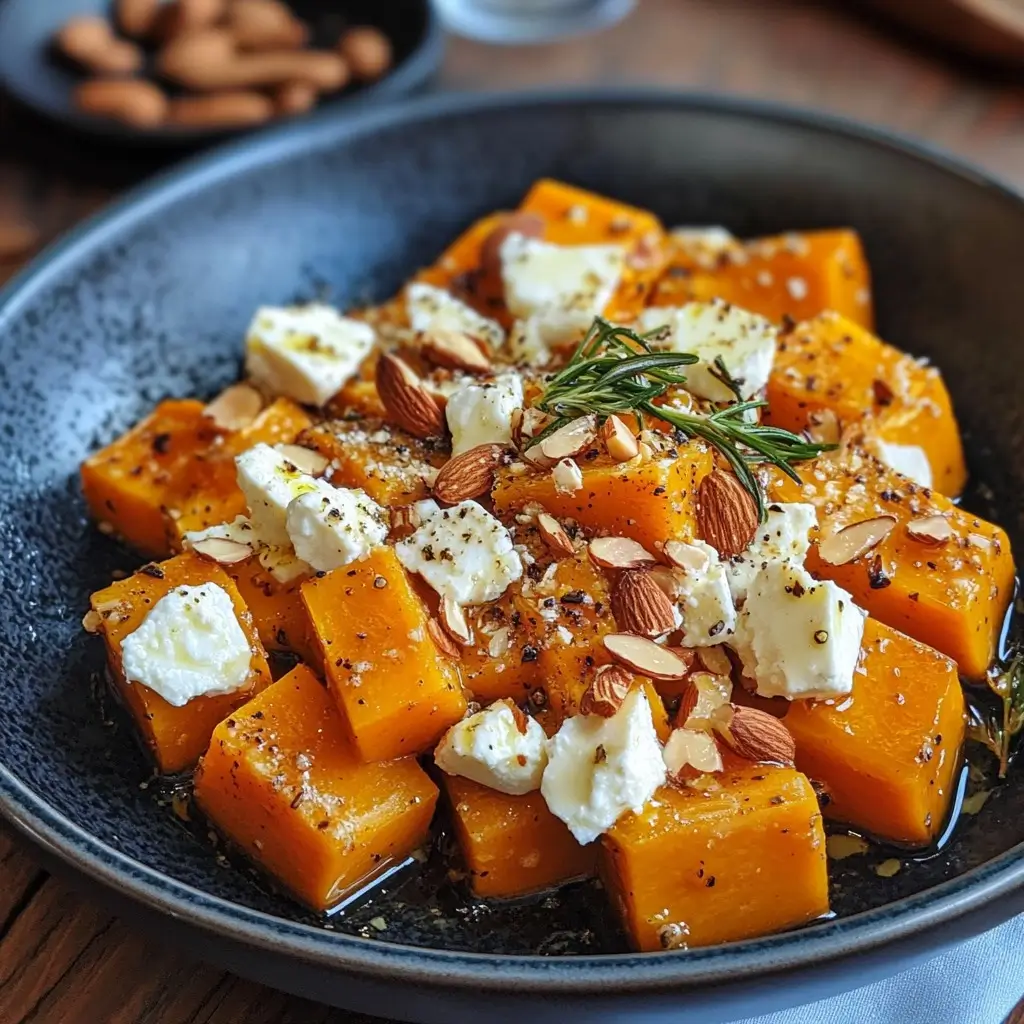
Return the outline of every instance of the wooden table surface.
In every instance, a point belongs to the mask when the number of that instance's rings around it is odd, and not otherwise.
[[[789,0],[641,0],[639,9],[621,25],[601,35],[551,46],[502,49],[453,39],[441,75],[441,86],[456,89],[537,87],[545,84],[646,82],[683,88],[725,91],[824,108],[919,135],[965,156],[1024,189],[1024,89],[1019,81],[989,74],[891,32],[887,26],[852,14],[853,3],[822,4]],[[354,1024],[370,1020],[288,997],[205,966],[136,932],[38,867],[31,849],[0,826],[0,1023],[154,1024],[345,1021]],[[168,157],[101,149],[87,156],[73,138],[13,109],[0,98],[0,284],[17,268],[33,235],[45,243],[166,162]]]

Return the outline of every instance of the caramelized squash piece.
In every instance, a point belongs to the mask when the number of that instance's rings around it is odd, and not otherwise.
[[[425,843],[439,791],[413,758],[374,764],[364,764],[348,737],[338,710],[310,669],[299,665],[219,725],[195,775],[195,797],[200,810],[227,837],[302,902],[317,911],[328,909]]]
[[[595,869],[595,845],[584,847],[577,842],[563,822],[553,815],[539,792],[512,797],[461,777],[443,775],[443,784],[449,799],[456,836],[467,869],[473,895],[482,898],[515,897],[557,886],[572,880],[591,876]]]
[[[502,598],[486,605],[464,609],[468,622],[473,631],[474,643],[462,649],[460,668],[463,683],[475,701],[485,705],[506,697],[523,701],[541,683],[541,667],[536,632],[523,612],[521,603],[517,596],[518,584],[513,584]]]
[[[188,400],[164,400],[138,425],[84,462],[81,468],[82,487],[93,517],[99,522],[101,530],[115,534],[148,557],[160,558],[170,553],[168,509],[173,505],[177,491],[196,458],[205,452],[220,433],[210,419],[205,416],[203,402]]]
[[[653,545],[671,539],[692,540],[696,535],[696,503],[699,483],[714,467],[711,452],[701,443],[691,442],[679,447],[677,457],[638,458],[619,464],[604,455],[592,459],[582,456],[579,461],[583,476],[583,487],[574,493],[559,493],[550,471],[529,468],[523,473],[518,465],[499,468],[493,495],[496,513],[504,519],[532,503],[538,504],[557,518],[574,520],[587,530],[599,534],[630,537],[654,551]]]
[[[826,310],[833,310],[869,330],[873,325],[870,273],[858,234],[849,228],[795,233],[732,244],[713,252],[669,234],[670,255],[667,267],[659,280],[650,304],[659,306],[680,305],[690,301],[706,301],[717,297],[780,323],[786,316],[798,321],[813,317]]]
[[[820,531],[805,564],[812,573],[840,584],[874,618],[951,657],[967,679],[982,679],[994,657],[1002,622],[1013,593],[1014,569],[1009,540],[1002,528],[983,521],[936,492],[918,486],[889,469],[869,453],[848,447],[800,468],[803,486],[777,478],[770,488],[775,499],[810,501],[817,506]],[[824,560],[820,546],[843,528],[882,516],[893,517],[896,526],[873,549],[839,564]],[[950,539],[937,545],[914,531],[927,528],[940,515],[949,525]]]
[[[800,433],[809,426],[808,416],[826,408],[835,415],[841,428],[862,422],[876,439],[894,445],[920,447],[927,457],[935,490],[955,498],[962,490],[968,476],[959,431],[945,384],[937,368],[920,364],[917,360],[887,344],[853,322],[833,313],[826,313],[797,327],[781,337],[767,392],[766,422]]]
[[[925,844],[934,839],[943,826],[956,783],[965,728],[964,700],[955,664],[946,656],[870,618],[866,623],[861,656],[851,696],[830,701],[794,701],[784,719],[797,744],[797,767],[810,777],[827,785],[831,798],[824,814],[884,839],[911,844]]]
[[[467,706],[454,665],[435,645],[428,632],[428,613],[391,547],[374,549],[364,560],[306,581],[300,589],[323,655],[328,688],[344,713],[360,757],[368,761],[389,759],[428,750],[449,726],[463,717]]]
[[[599,872],[632,945],[641,951],[702,946],[753,937],[794,927],[826,914],[829,909],[825,838],[815,793],[806,777],[791,769],[755,765],[699,779],[700,788],[661,788],[640,815],[628,813],[602,838],[598,860]]]
[[[185,553],[156,565],[145,567],[131,577],[117,581],[92,595],[91,607],[100,617],[100,627],[106,646],[112,681],[116,694],[131,714],[143,740],[161,772],[172,773],[190,768],[202,754],[217,723],[269,683],[271,678],[264,651],[251,616],[237,588],[224,570],[215,563],[191,553]],[[232,693],[194,698],[181,707],[174,707],[147,686],[125,680],[121,662],[121,644],[126,637],[137,629],[155,603],[178,586],[195,586],[214,582],[231,597],[240,626],[252,644],[251,672],[247,685]]]

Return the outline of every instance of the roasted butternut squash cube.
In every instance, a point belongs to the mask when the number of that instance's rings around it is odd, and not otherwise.
[[[322,652],[329,690],[342,710],[361,758],[370,762],[419,753],[433,746],[442,733],[465,714],[466,702],[454,664],[439,651],[429,636],[427,611],[391,547],[376,548],[361,561],[306,581],[300,589]]]
[[[502,598],[488,604],[464,609],[468,622],[473,631],[474,642],[462,650],[460,668],[463,684],[477,703],[488,704],[506,697],[519,701],[525,699],[541,682],[541,669],[536,631],[524,614],[516,596],[518,585],[514,584]]]
[[[300,901],[317,911],[328,909],[410,854],[425,842],[439,791],[413,758],[374,764],[364,763],[347,735],[340,713],[310,669],[299,665],[219,725],[195,775],[195,796],[198,806],[215,827]]]
[[[212,420],[204,416],[204,404],[195,400],[165,400],[139,424],[105,448],[86,459],[81,468],[82,488],[91,511],[103,530],[115,534],[147,556],[159,558],[171,552],[168,511],[197,457],[206,452],[219,433]]]
[[[825,838],[815,792],[806,777],[791,769],[757,765],[702,778],[700,788],[661,788],[640,814],[627,813],[602,839],[598,860],[599,872],[632,945],[641,951],[702,946],[753,937],[794,927],[826,914],[829,909]]]
[[[385,418],[386,410],[381,400],[374,380],[357,378],[347,382],[337,394],[333,397],[328,405],[328,413],[335,418],[342,419],[349,417],[362,417]]]
[[[809,501],[816,505],[820,530],[806,560],[808,570],[845,588],[872,617],[953,658],[964,677],[981,680],[995,656],[1001,626],[1014,589],[1014,568],[1009,539],[1003,530],[954,505],[947,497],[915,484],[891,470],[869,453],[850,447],[800,467],[803,486],[776,478],[771,490],[775,499]],[[822,544],[845,528],[883,516],[893,518],[895,525],[882,541],[862,555],[836,564],[822,557]],[[941,517],[949,524],[949,539],[939,544],[915,530],[933,520],[929,517]]]
[[[444,775],[443,782],[450,804],[457,841],[468,871],[471,890],[477,897],[511,898],[539,891],[592,875],[595,868],[595,846],[583,847],[577,842],[563,822],[552,815],[539,791],[519,796],[510,796],[461,777]]]
[[[842,428],[861,423],[884,445],[912,446],[923,450],[930,468],[931,485],[941,493],[956,497],[966,482],[967,473],[959,430],[945,384],[937,368],[925,365],[884,342],[850,320],[833,313],[825,313],[781,336],[767,391],[766,422],[799,433],[808,427],[810,415],[830,409]]]
[[[831,309],[869,330],[873,324],[870,272],[859,236],[851,228],[793,233],[726,245],[716,250],[670,233],[668,265],[658,281],[651,304],[661,306],[720,298],[779,323],[787,316],[800,321]]]
[[[675,456],[647,458],[640,456],[626,463],[617,463],[604,455],[589,460],[584,456],[580,461],[583,478],[583,486],[574,493],[560,492],[550,471],[528,468],[523,472],[521,463],[499,469],[492,497],[497,514],[502,517],[510,516],[529,504],[538,504],[557,518],[574,520],[587,530],[596,534],[630,537],[651,549],[669,539],[692,540],[696,535],[696,508],[699,483],[713,468],[713,457],[708,448],[698,441],[679,446]]]
[[[866,623],[861,657],[850,696],[828,701],[794,701],[784,719],[797,744],[797,767],[810,777],[827,785],[832,800],[825,808],[825,815],[896,843],[928,844],[942,829],[957,779],[965,727],[964,701],[955,663],[944,655],[870,618]]]
[[[114,691],[132,716],[143,740],[161,772],[172,773],[190,768],[202,754],[217,723],[270,682],[271,677],[264,650],[246,605],[234,583],[220,566],[195,554],[185,553],[156,565],[148,566],[126,579],[117,581],[92,595],[91,607],[99,617],[99,630],[104,638]],[[231,599],[238,621],[252,648],[251,670],[247,684],[234,692],[212,696],[198,696],[178,708],[167,702],[156,692],[140,683],[127,681],[122,665],[122,642],[142,624],[153,605],[177,587],[198,585],[213,583],[222,588]]]

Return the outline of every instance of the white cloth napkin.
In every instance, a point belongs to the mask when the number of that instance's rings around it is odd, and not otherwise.
[[[968,941],[923,964],[894,977],[845,994],[787,1011],[747,1019],[736,1024],[1000,1024],[1024,994],[1024,919],[1022,915],[992,931]]]

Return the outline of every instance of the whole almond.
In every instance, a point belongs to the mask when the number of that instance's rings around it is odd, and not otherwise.
[[[420,351],[423,357],[436,366],[473,373],[489,373],[493,367],[491,361],[474,339],[462,332],[442,330],[432,330],[421,336]]]
[[[591,558],[601,568],[621,569],[639,568],[657,562],[656,558],[639,543],[629,538],[621,537],[604,537],[591,540],[588,546],[588,551]]]
[[[611,415],[605,421],[601,429],[601,437],[611,458],[618,462],[630,461],[639,454],[639,443],[635,435],[617,415]]]
[[[612,717],[622,705],[632,686],[633,678],[631,673],[616,665],[607,665],[597,669],[594,677],[581,698],[580,710],[583,715],[597,715],[603,717]]]
[[[545,543],[554,554],[564,556],[571,556],[574,552],[574,547],[572,541],[557,519],[545,512],[540,512],[537,517],[538,530]]]
[[[896,525],[896,517],[889,515],[883,515],[847,525],[819,542],[819,554],[823,562],[836,566],[846,564],[870,552],[890,534]]]
[[[941,546],[953,538],[954,534],[953,528],[947,519],[940,514],[934,514],[912,519],[906,526],[906,532],[912,539],[926,545]]]
[[[611,596],[612,611],[617,625],[621,630],[647,637],[661,636],[675,628],[676,622],[673,604],[649,573],[642,569],[624,571],[616,583]]]
[[[731,558],[745,550],[752,540],[759,524],[756,501],[735,475],[720,469],[715,469],[701,481],[698,494],[698,527],[704,540],[716,549],[722,558]]]
[[[437,474],[432,488],[435,498],[448,504],[455,504],[490,492],[494,484],[495,474],[505,455],[505,449],[499,444],[487,443],[475,447],[450,459]]]
[[[729,706],[731,713],[720,717],[715,724],[716,729],[737,755],[751,761],[793,766],[795,759],[796,747],[794,738],[782,721],[767,713],[753,708],[733,704]]]
[[[676,680],[685,678],[690,670],[690,666],[686,659],[673,651],[655,643],[650,639],[629,633],[607,634],[603,640],[605,648],[617,662],[639,674],[660,680]]]
[[[445,435],[447,428],[444,412],[436,397],[427,389],[414,371],[400,358],[390,353],[384,353],[379,358],[376,369],[376,388],[390,418],[408,433],[421,438]]]

